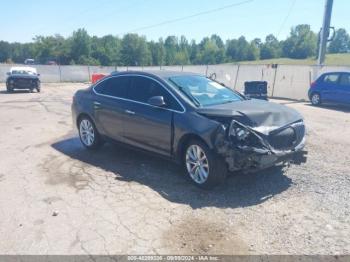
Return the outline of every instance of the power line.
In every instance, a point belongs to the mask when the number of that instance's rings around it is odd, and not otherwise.
[[[285,26],[285,25],[289,18],[294,8],[296,1],[297,0],[293,0],[293,1],[288,11],[286,16],[283,21],[281,25],[277,35],[276,34],[277,39],[278,39],[281,33]]]
[[[182,17],[164,21],[159,23],[147,26],[136,28],[125,33],[132,32],[137,32],[153,28],[169,24],[181,21],[190,19],[196,17],[209,14],[212,13],[222,11],[222,10],[238,6],[242,5],[247,4],[254,1],[255,0],[247,0],[236,3],[235,3],[221,7],[214,9],[209,10],[200,12],[198,13]]]

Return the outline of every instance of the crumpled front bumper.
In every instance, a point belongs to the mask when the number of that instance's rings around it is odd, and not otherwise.
[[[234,159],[227,159],[230,167],[231,172],[238,169],[242,170],[258,170],[268,168],[280,163],[287,163],[300,164],[306,162],[306,156],[307,152],[303,150],[305,143],[298,145],[294,150],[284,151],[276,151],[256,149],[250,150],[242,150],[238,154],[236,150]]]
[[[220,155],[226,160],[230,171],[236,171],[240,170],[247,171],[252,171],[264,169],[274,166],[281,163],[290,163],[299,165],[306,162],[306,157],[307,153],[304,149],[306,140],[305,136],[299,144],[288,150],[276,150],[271,147],[265,139],[258,135],[257,135],[261,141],[261,144],[253,146],[241,144],[239,145],[230,140],[225,133],[221,132],[217,137],[215,144],[217,152]]]

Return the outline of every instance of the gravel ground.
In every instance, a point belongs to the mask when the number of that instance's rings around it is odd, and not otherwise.
[[[0,237],[0,254],[310,254],[350,254],[350,167],[350,108],[329,107],[317,108],[308,104],[289,101],[275,101],[299,110],[304,116],[308,129],[308,163],[282,169],[276,168],[253,174],[233,174],[226,184],[212,191],[201,191],[190,184],[178,166],[158,158],[113,145],[105,145],[99,152],[89,152],[83,149],[72,126],[70,107],[73,93],[84,84],[48,84],[43,86],[42,93],[23,93],[7,94],[3,84],[0,88]]]

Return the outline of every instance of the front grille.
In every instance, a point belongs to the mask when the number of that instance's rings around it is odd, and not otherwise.
[[[32,80],[28,79],[19,79],[15,81],[16,86],[21,87],[28,87],[32,85]]]
[[[305,135],[305,127],[302,121],[297,123],[293,124],[277,132],[274,132],[268,136],[268,141],[273,148],[277,150],[290,150],[292,149],[301,143]]]

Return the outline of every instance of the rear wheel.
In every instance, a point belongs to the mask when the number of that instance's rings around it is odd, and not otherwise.
[[[311,96],[311,100],[310,98],[312,105],[317,106],[321,104],[321,98],[320,94],[316,93],[313,93]]]
[[[88,149],[93,150],[97,149],[102,145],[102,141],[98,132],[94,124],[91,119],[85,116],[84,116],[80,118],[79,123],[79,133],[80,139],[83,145]]]
[[[193,140],[188,143],[184,156],[184,163],[185,169],[193,183],[199,187],[206,189],[210,189],[222,183],[225,179],[227,174],[227,170],[226,165],[222,159],[217,156],[214,152],[212,152],[206,144],[198,140]]]

